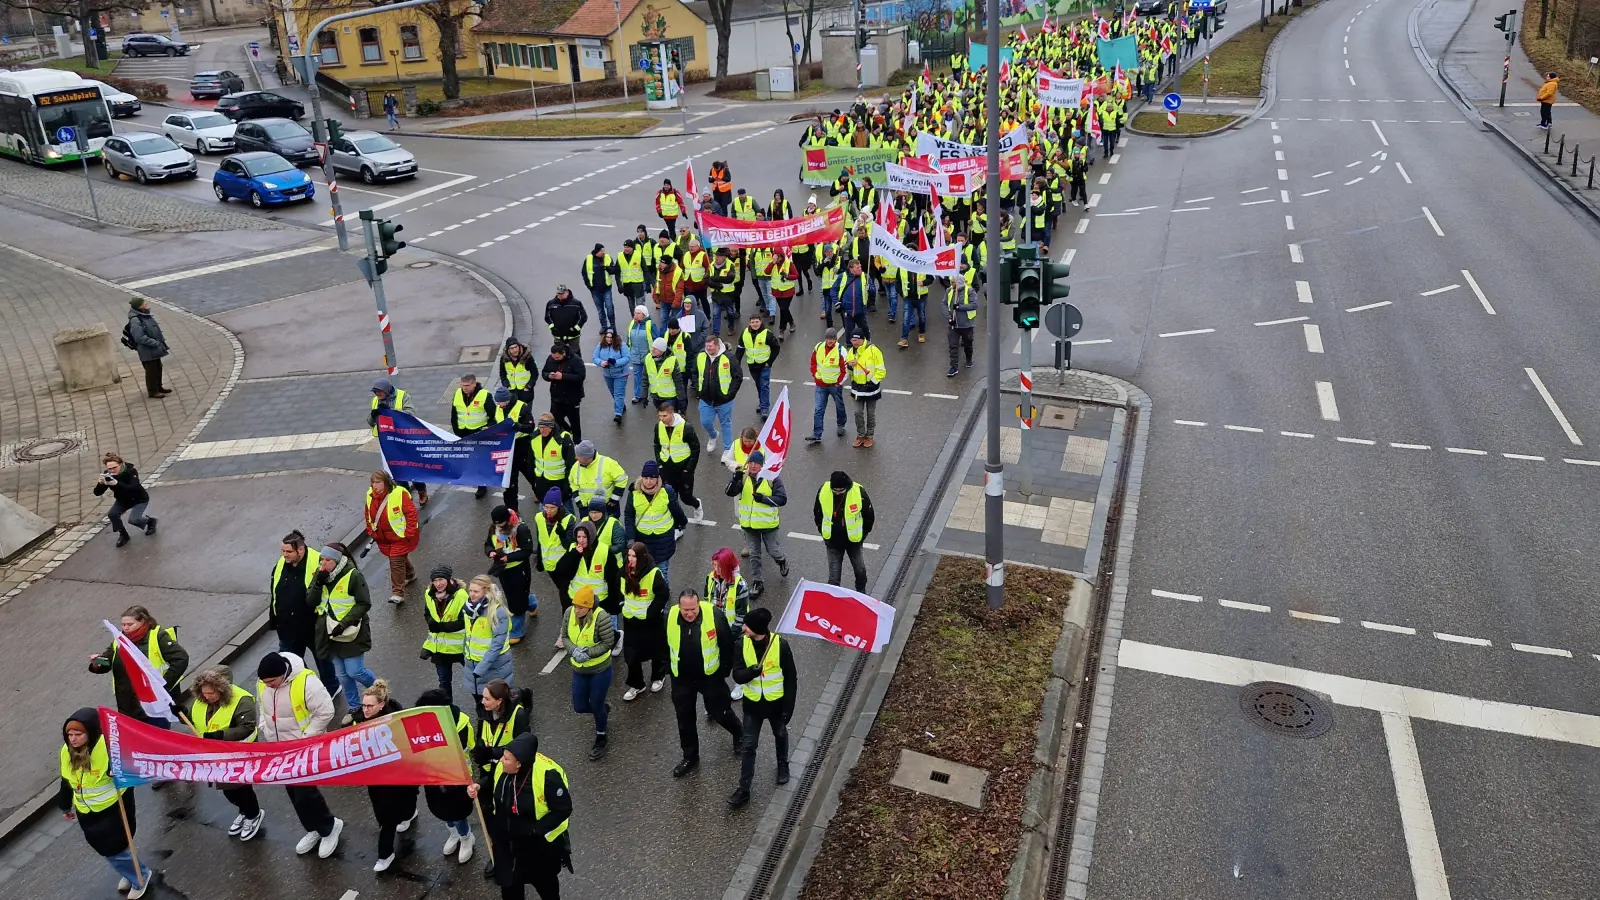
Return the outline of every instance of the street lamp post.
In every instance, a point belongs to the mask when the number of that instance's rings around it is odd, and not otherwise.
[[[999,192],[1000,178],[1000,107],[999,103],[1000,17],[998,0],[987,0],[987,37],[988,59],[985,96],[987,160],[986,198],[989,227],[986,231],[987,273],[987,448],[984,471],[986,591],[987,606],[991,609],[1001,609],[1004,599],[1003,497],[1004,489],[1000,421],[1000,372],[1002,291],[1009,291],[1009,285],[1002,283]]]
[[[396,90],[400,89],[400,71],[398,63],[398,58],[399,54],[398,50],[392,49],[389,51],[394,67],[396,78]]]

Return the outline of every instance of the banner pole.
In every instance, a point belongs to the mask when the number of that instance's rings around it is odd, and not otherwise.
[[[484,813],[479,798],[474,797],[473,802],[479,821],[485,837],[485,846],[488,853],[491,865],[495,864],[492,842]]]
[[[136,883],[137,888],[142,891],[146,888],[146,882],[143,873],[143,868],[138,857],[133,835],[122,796],[122,791],[120,788],[117,792],[117,806],[135,871]]]

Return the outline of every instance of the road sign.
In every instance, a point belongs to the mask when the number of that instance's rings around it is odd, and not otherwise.
[[[793,46],[793,50],[796,54],[800,53],[802,48],[800,43],[796,42]]]
[[[644,55],[638,59],[636,65],[639,70],[648,72],[653,70],[652,58],[648,55]]]
[[[99,37],[98,30],[92,26],[89,30],[89,35],[90,39],[95,39]]]
[[[61,144],[71,144],[76,142],[76,130],[70,126],[61,126],[55,132],[56,143]]]
[[[159,12],[163,18],[167,18],[171,15],[167,9],[163,9]]]
[[[1182,96],[1175,92],[1167,94],[1164,98],[1163,103],[1165,108],[1170,111],[1176,111],[1181,108],[1182,102]]]
[[[260,46],[259,42],[251,41],[247,46],[250,54],[253,59],[260,59]]]
[[[1213,8],[1214,0],[1189,0],[1189,9],[1209,10]]]
[[[1045,328],[1055,337],[1069,340],[1077,335],[1082,329],[1083,319],[1080,311],[1070,303],[1059,303],[1048,306],[1043,317]]]
[[[1167,123],[1168,127],[1176,127],[1178,119],[1178,115],[1176,111],[1169,110],[1167,113]]]

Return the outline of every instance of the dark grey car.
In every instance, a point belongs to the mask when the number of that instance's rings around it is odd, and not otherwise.
[[[287,119],[279,118],[267,118],[238,122],[234,135],[235,149],[240,152],[261,151],[275,153],[296,165],[318,164],[320,160],[311,134],[303,127]]]
[[[224,70],[210,70],[197,73],[191,77],[189,91],[193,99],[216,98],[245,90],[242,77],[232,71]]]
[[[190,49],[189,44],[175,40],[163,35],[135,33],[127,35],[123,38],[122,49],[124,56],[139,57],[150,55],[159,55],[176,57],[187,55]]]

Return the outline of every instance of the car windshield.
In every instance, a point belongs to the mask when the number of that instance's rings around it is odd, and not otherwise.
[[[353,142],[359,151],[366,154],[376,153],[399,149],[399,146],[387,138],[379,135],[355,139]]]
[[[286,139],[306,136],[307,132],[301,127],[290,122],[269,123],[261,126],[267,135],[274,139]]]
[[[175,143],[166,137],[154,134],[128,138],[128,143],[134,155],[139,156],[146,156],[179,149]]]
[[[249,159],[241,160],[248,174],[254,177],[266,176],[295,170],[295,167],[280,157],[274,155]]]
[[[191,120],[194,128],[201,129],[224,127],[234,124],[227,117],[214,113],[193,116]]]

